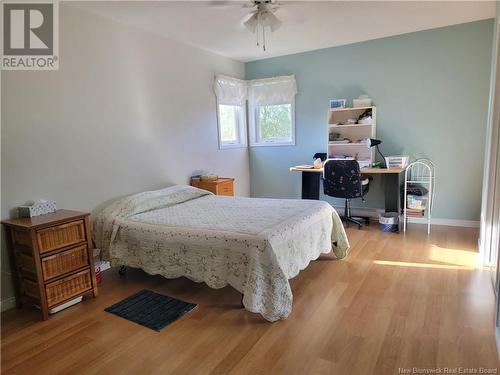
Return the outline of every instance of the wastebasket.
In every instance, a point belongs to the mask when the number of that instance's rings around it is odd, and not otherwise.
[[[379,222],[381,230],[385,232],[397,232],[400,230],[398,229],[399,223],[399,214],[395,212],[387,212],[379,215]]]

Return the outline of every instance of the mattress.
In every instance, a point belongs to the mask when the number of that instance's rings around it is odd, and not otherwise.
[[[182,185],[178,185],[164,189],[141,193],[120,199],[107,207],[93,218],[94,239],[105,259],[116,265],[124,265],[140,268],[150,274],[159,274],[167,278],[186,277],[197,282],[204,282],[213,289],[230,285],[243,294],[243,304],[247,310],[260,314],[269,321],[284,319],[291,313],[293,297],[289,281],[322,253],[333,251],[337,258],[345,257],[350,247],[342,224],[336,211],[326,202],[307,200],[246,198],[216,196],[204,190]]]

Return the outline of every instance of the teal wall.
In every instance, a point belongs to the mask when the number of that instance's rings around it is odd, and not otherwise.
[[[377,138],[382,139],[381,151],[386,155],[405,154],[415,157],[428,157],[436,163],[436,196],[434,217],[461,220],[478,220],[480,214],[482,173],[488,105],[493,19],[406,34],[348,45],[246,63],[246,78],[250,79],[295,74],[298,88],[296,99],[296,146],[264,147],[252,147],[250,153],[251,195],[255,197],[300,198],[300,174],[288,172],[289,166],[310,162],[314,152],[326,152],[326,121],[329,98],[355,98],[362,94],[369,94],[377,108]],[[375,177],[365,203],[358,200],[352,204],[359,207],[382,208],[384,204],[381,180]],[[327,198],[334,204],[343,203]]]

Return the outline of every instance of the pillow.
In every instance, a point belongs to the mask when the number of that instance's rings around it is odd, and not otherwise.
[[[212,195],[212,193],[205,190],[200,189],[185,185],[175,185],[175,186],[153,191],[149,191],[140,193],[124,198],[123,203],[120,208],[118,216],[127,217],[156,209],[165,208],[207,195]]]

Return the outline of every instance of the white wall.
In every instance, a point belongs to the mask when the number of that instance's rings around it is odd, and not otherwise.
[[[236,195],[249,196],[248,154],[246,149],[218,150],[215,104],[212,83],[215,72],[244,78],[244,64],[207,52],[116,23],[62,3],[60,9],[60,70],[51,72],[1,71],[2,122],[1,137],[1,218],[6,219],[15,212],[14,208],[27,200],[42,198],[54,199],[60,208],[90,211],[107,200],[135,192],[159,188],[172,184],[186,184],[192,172],[200,169],[236,178]],[[5,247],[2,240],[2,300],[13,296]]]

